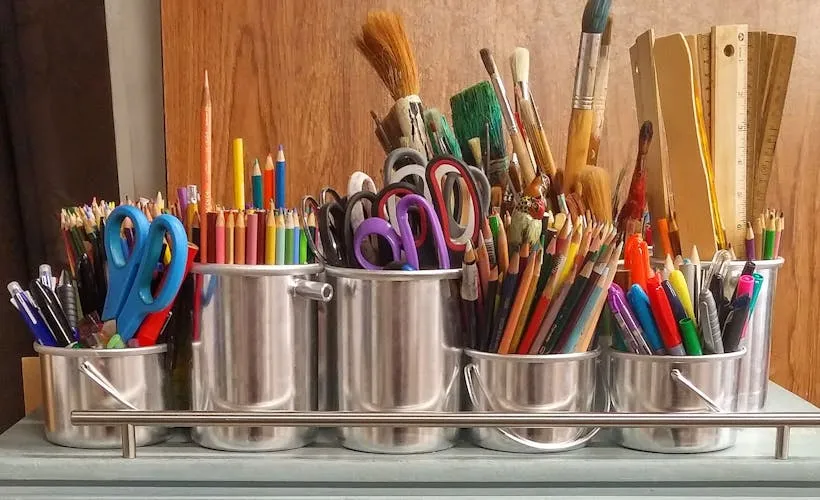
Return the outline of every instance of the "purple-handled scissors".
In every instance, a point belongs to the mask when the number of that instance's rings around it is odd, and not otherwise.
[[[384,268],[367,260],[361,252],[362,243],[371,235],[381,236],[389,243],[393,261],[400,261],[402,257],[402,249],[407,263],[415,269],[420,269],[419,258],[409,217],[409,210],[414,206],[425,212],[429,223],[428,234],[433,238],[438,258],[439,269],[449,269],[450,265],[449,256],[443,231],[437,215],[433,207],[428,200],[418,194],[409,194],[400,199],[396,207],[396,215],[392,225],[385,219],[373,217],[364,220],[355,231],[354,240],[354,250],[357,261],[364,268],[370,270],[379,270]]]

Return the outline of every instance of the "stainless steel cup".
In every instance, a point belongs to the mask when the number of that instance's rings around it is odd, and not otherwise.
[[[699,413],[711,411],[736,412],[738,405],[738,392],[741,362],[746,353],[743,349],[734,353],[699,356],[651,356],[620,352],[612,350],[608,351],[609,363],[609,382],[612,411],[630,413],[651,413],[686,412]],[[734,445],[736,437],[736,428],[620,428],[613,431],[617,443],[628,448],[661,453],[696,453],[720,450]]]
[[[329,301],[333,293],[330,285],[309,280],[323,270],[320,264],[283,266],[206,264],[194,266],[193,272],[202,276],[200,334],[193,345],[192,382],[192,404],[195,411],[309,411],[317,409],[316,341],[317,337],[317,301]],[[192,429],[192,440],[205,447],[231,451],[270,451],[296,448],[309,444],[314,433],[312,429],[287,427],[226,427],[196,427]]]
[[[170,380],[164,366],[167,349],[165,345],[124,349],[79,349],[52,347],[35,344],[34,349],[39,353],[44,406],[45,435],[47,440],[58,445],[77,448],[118,448],[122,446],[121,426],[72,426],[70,416],[72,410],[117,410],[128,409],[125,405],[81,371],[84,363],[89,363],[119,394],[121,399],[138,409],[159,411],[170,409]],[[168,429],[164,427],[136,427],[136,442],[138,447],[161,442],[168,437]]]
[[[336,343],[328,350],[328,357],[335,362],[338,409],[344,411],[406,411],[451,412],[459,410],[461,378],[460,306],[457,285],[461,270],[411,271],[372,271],[327,267],[326,274],[336,293],[328,309],[328,331]],[[340,433],[344,447],[362,451],[381,453],[416,453],[437,451],[452,446],[458,429],[398,427],[394,428],[341,428]]]
[[[778,273],[784,262],[783,257],[773,260],[755,261],[756,266],[755,271],[764,277],[754,311],[749,319],[745,336],[741,344],[747,351],[747,355],[741,360],[740,370],[738,412],[753,412],[762,411],[766,400],[769,377],[771,350],[772,326],[772,320]],[[730,273],[735,279],[743,267],[745,262],[732,262],[730,266]]]
[[[600,350],[581,353],[542,355],[505,355],[469,350],[465,351],[470,362],[465,368],[465,380],[473,411],[538,413],[549,412],[594,412],[597,383],[597,366]],[[599,428],[589,429],[583,428],[559,427],[555,428],[475,428],[471,430],[473,441],[479,446],[499,451],[529,453],[566,451],[582,447],[599,432]]]

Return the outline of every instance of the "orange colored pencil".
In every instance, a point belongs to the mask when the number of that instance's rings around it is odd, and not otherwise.
[[[212,169],[212,108],[209,87],[208,73],[206,69],[204,76],[204,84],[201,103],[200,116],[201,133],[200,138],[200,194],[202,201],[201,212],[206,213],[213,211],[211,187]],[[200,263],[208,262],[207,250],[208,246],[207,238],[208,232],[206,217],[200,219],[201,226]]]

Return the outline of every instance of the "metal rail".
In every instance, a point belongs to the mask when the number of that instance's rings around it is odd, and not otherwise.
[[[422,412],[393,413],[387,412],[239,412],[173,411],[137,411],[131,410],[89,411],[72,411],[71,420],[74,425],[122,425],[122,450],[124,458],[136,458],[135,426],[159,426],[182,427],[207,426],[271,426],[294,427],[393,427],[401,426],[474,428],[479,427],[691,427],[710,427],[777,428],[775,458],[788,459],[790,427],[820,427],[820,412],[760,413],[579,413],[514,413],[480,412],[444,413]]]

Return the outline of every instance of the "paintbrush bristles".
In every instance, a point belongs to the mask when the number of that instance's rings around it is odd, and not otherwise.
[[[582,31],[585,33],[603,33],[607,25],[607,21],[611,4],[611,0],[588,0],[585,6],[582,19]]]
[[[480,56],[487,72],[491,76],[492,76],[498,73],[496,65],[490,50],[486,48],[482,48],[480,51]]]
[[[530,67],[530,57],[528,49],[521,47],[516,47],[513,52],[510,58],[511,71],[513,76],[513,80],[517,83],[519,82],[528,83]]]
[[[366,58],[382,80],[394,100],[411,95],[418,95],[420,88],[418,70],[413,50],[406,32],[404,24],[400,15],[392,11],[377,10],[368,13],[366,21],[362,26],[362,32],[356,39],[357,47]]]
[[[606,25],[602,35],[602,46],[607,46],[611,45],[612,30],[614,21],[612,13],[610,14],[607,19]]]
[[[612,193],[611,182],[610,177],[607,171],[600,167],[594,166],[588,166],[583,168],[579,176],[578,181],[585,204],[598,221],[612,222],[612,209],[611,205]]]

